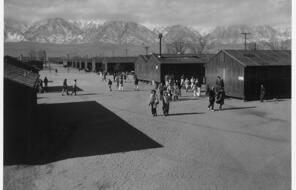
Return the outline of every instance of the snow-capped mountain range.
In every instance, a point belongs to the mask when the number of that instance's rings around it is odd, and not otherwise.
[[[201,35],[199,31],[191,27],[179,25],[149,29],[143,25],[135,22],[115,21],[89,20],[67,20],[60,18],[52,18],[29,24],[23,23],[9,19],[4,19],[4,38],[5,42],[19,42],[23,41],[44,43],[63,44],[103,43],[117,44],[122,45],[122,44],[143,45],[153,44],[158,42],[158,34],[163,32],[163,40],[166,42],[170,42],[178,40],[189,41],[196,41]],[[233,25],[231,26],[218,26],[206,34],[203,34],[211,41],[222,44],[238,44],[242,43],[242,32],[249,32],[248,41],[252,41],[256,42],[278,40],[280,41],[291,40],[291,27],[272,27],[267,25],[263,26]]]

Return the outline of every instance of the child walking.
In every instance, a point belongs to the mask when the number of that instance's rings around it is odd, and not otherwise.
[[[208,109],[212,111],[214,111],[215,96],[215,90],[213,86],[209,91],[209,102]]]
[[[109,92],[110,91],[112,91],[112,82],[110,78],[108,81]]]
[[[168,93],[166,92],[164,92],[163,97],[163,108],[162,106],[163,110],[163,115],[166,116],[169,114],[169,110],[170,100],[168,96]]]
[[[123,91],[123,78],[120,79],[120,83],[119,90],[122,91]]]
[[[68,91],[67,80],[68,79],[64,79],[63,84],[62,95],[63,97],[64,93],[65,91],[67,95],[69,95]]]
[[[71,94],[71,95],[75,94],[76,96],[77,92],[77,80],[75,79],[74,81],[73,90]]]
[[[157,106],[159,102],[158,98],[156,94],[156,91],[155,90],[151,90],[150,98],[149,103],[150,108],[151,106],[151,112],[154,118],[154,116],[157,116]]]
[[[225,92],[223,88],[221,88],[217,95],[217,98],[216,103],[219,104],[219,109],[222,109],[222,106],[224,103],[225,96]]]

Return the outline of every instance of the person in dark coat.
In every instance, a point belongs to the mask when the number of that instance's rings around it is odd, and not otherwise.
[[[209,91],[209,102],[208,109],[214,111],[215,96],[215,89],[213,86]]]
[[[165,89],[163,84],[161,82],[158,87],[159,95],[160,100],[162,100],[163,96],[163,93]]]
[[[118,74],[116,77],[116,87],[119,91],[119,87],[120,79]]]
[[[119,89],[120,91],[124,91],[123,86],[123,78],[120,79]]]
[[[263,102],[264,101],[264,97],[266,92],[265,87],[264,88],[263,84],[261,84],[260,89],[260,101]]]
[[[38,83],[39,81],[39,93],[43,93],[44,91],[43,87],[43,83],[42,79],[39,79]]]
[[[71,95],[75,94],[73,95],[77,95],[77,80],[75,79],[74,81],[73,90],[71,94]]]
[[[221,88],[217,95],[217,98],[216,103],[219,104],[219,109],[222,109],[222,106],[224,103],[225,96],[225,92],[223,88]]]
[[[221,88],[224,88],[224,83],[223,79],[219,76],[217,76],[215,88],[217,94],[219,92]]]
[[[138,90],[138,78],[136,76],[134,80],[135,90]]]
[[[127,74],[125,72],[124,74],[123,72],[124,82],[126,82],[127,78]]]
[[[68,79],[64,79],[63,84],[62,95],[63,97],[64,93],[65,91],[67,95],[69,95],[68,91],[67,80]]]
[[[48,88],[48,80],[46,76],[45,75],[44,82],[44,91],[47,92]]]
[[[108,81],[109,92],[110,91],[112,91],[112,82],[110,78]]]
[[[113,82],[115,82],[116,77],[116,73],[113,73]]]
[[[156,94],[156,91],[155,90],[151,90],[150,98],[149,103],[150,108],[151,106],[151,112],[153,116],[157,116],[157,105],[159,104],[159,100]]]
[[[164,92],[162,102],[163,100],[163,108],[162,106],[163,110],[163,115],[166,116],[170,113],[169,112],[170,99],[167,92]]]

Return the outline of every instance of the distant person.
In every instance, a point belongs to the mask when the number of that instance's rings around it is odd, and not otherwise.
[[[103,81],[106,81],[107,72],[104,72],[103,77]]]
[[[110,91],[112,91],[112,82],[110,78],[108,81],[109,92]]]
[[[55,73],[58,74],[58,69],[55,69]]]
[[[224,90],[224,81],[222,77],[220,80],[221,89],[222,87]]]
[[[215,89],[213,86],[209,91],[209,102],[208,109],[212,111],[214,111],[215,96]]]
[[[198,96],[197,93],[197,85],[195,81],[193,84],[192,91],[193,89],[193,95],[194,97]]]
[[[169,84],[166,89],[166,91],[168,94],[169,99],[172,100],[172,95],[173,87]]]
[[[184,85],[184,76],[182,74],[180,81],[180,86],[183,87]]]
[[[194,84],[195,80],[194,77],[191,77],[190,82],[190,88],[193,89]]]
[[[123,86],[123,82],[124,84],[123,79],[122,77],[120,80],[119,89],[120,91],[124,91]]]
[[[201,84],[197,78],[195,83],[196,83],[197,90],[196,95],[199,97],[201,94]]]
[[[127,77],[127,73],[123,73],[124,81],[126,84]]]
[[[154,116],[157,116],[157,105],[159,104],[159,100],[156,94],[156,91],[155,90],[151,90],[150,98],[149,103],[150,108],[151,106],[151,112],[154,118]]]
[[[161,101],[163,97],[163,93],[165,89],[163,84],[161,82],[158,87],[159,97]]]
[[[264,100],[265,95],[266,91],[264,86],[262,85],[264,84],[261,84],[260,89],[260,102],[263,102]]]
[[[43,93],[43,89],[44,91],[43,87],[43,83],[42,79],[39,79],[38,84],[39,82],[38,88],[39,86],[39,93]]]
[[[218,93],[221,88],[223,87],[224,89],[224,83],[220,76],[217,76],[215,89],[217,93]]]
[[[116,77],[116,87],[119,91],[119,87],[120,79],[118,75]]]
[[[172,96],[173,94],[173,100],[176,101],[178,100],[179,93],[179,89],[177,83],[174,83],[173,87],[173,91]]]
[[[169,107],[170,103],[170,99],[167,92],[164,92],[162,102],[163,100],[163,108],[162,106],[163,110],[163,115],[166,116],[169,114],[169,109],[170,105]]]
[[[216,103],[219,104],[219,109],[222,109],[222,106],[224,103],[225,96],[225,92],[223,88],[221,88],[217,95],[217,98]]]
[[[184,82],[185,83],[185,87],[186,93],[188,92],[189,88],[189,81],[187,77]]]
[[[135,90],[138,90],[139,89],[138,85],[138,81],[139,82],[137,77],[136,76],[134,80]]]
[[[45,77],[43,81],[44,81],[44,91],[47,92],[48,90],[48,80],[46,76]]]
[[[75,78],[73,88],[71,95],[74,95],[72,94],[77,95],[77,87],[78,89],[77,85],[77,81]]]
[[[63,96],[66,91],[67,96],[68,95],[69,95],[68,91],[67,80],[68,79],[64,79],[63,83],[62,96]]]
[[[116,73],[114,71],[113,76],[113,82],[115,82],[116,78]]]

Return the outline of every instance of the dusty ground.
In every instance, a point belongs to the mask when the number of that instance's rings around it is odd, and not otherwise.
[[[96,74],[80,72],[72,68],[69,72],[59,67],[59,73],[45,71],[41,72],[42,79],[46,74],[52,82],[48,86],[61,86],[63,78],[68,78],[70,85],[74,78],[78,78],[78,85],[83,91],[79,92],[79,96],[62,96],[57,92],[48,93],[39,95],[38,104],[62,105],[58,103],[73,103],[69,109],[61,110],[63,106],[56,107],[56,112],[61,115],[66,114],[68,121],[72,119],[80,122],[78,129],[72,133],[68,144],[60,149],[61,157],[55,157],[58,161],[37,165],[13,165],[4,167],[4,189],[41,190],[61,190],[74,189],[97,190],[110,189],[159,190],[163,189],[178,190],[184,189],[213,190],[290,190],[291,180],[290,168],[291,164],[291,140],[290,136],[291,128],[291,100],[271,101],[260,103],[258,101],[248,102],[232,99],[226,101],[225,110],[213,112],[207,110],[207,98],[193,99],[186,97],[181,101],[171,103],[171,116],[152,118],[147,104],[150,86],[140,86],[141,91],[134,92],[132,83],[127,83],[125,92],[108,92],[106,84],[102,82]],[[99,111],[89,111],[87,106],[80,106],[74,102],[88,102],[94,109],[103,110],[106,115],[100,115]],[[84,117],[70,116],[74,113],[84,113]],[[116,139],[110,139],[107,135],[115,135]],[[51,107],[51,111],[55,112],[55,107]],[[159,106],[158,113],[162,114]]]

